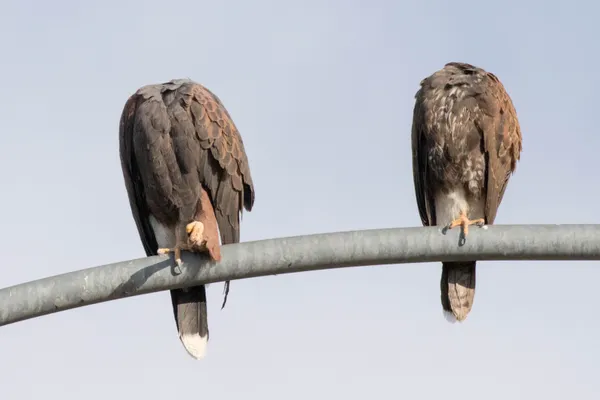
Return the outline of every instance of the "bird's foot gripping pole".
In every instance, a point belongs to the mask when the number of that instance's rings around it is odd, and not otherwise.
[[[165,254],[174,253],[175,261],[177,265],[177,266],[181,266],[182,263],[181,258],[181,247],[177,246],[173,248],[159,248],[157,251],[158,254],[161,255]]]
[[[206,251],[206,241],[204,237],[204,224],[198,221],[193,221],[186,225],[185,229],[187,236],[182,240],[179,238],[184,235],[178,235],[177,240],[177,245],[173,248],[159,248],[157,251],[158,254],[165,254],[174,253],[175,261],[178,267],[182,266],[181,253],[182,250],[199,252]]]
[[[446,228],[451,229],[458,226],[462,227],[463,236],[466,238],[468,234],[468,227],[471,225],[476,225],[482,228],[485,224],[485,220],[482,218],[471,220],[467,217],[466,211],[461,211],[459,217],[451,222]]]

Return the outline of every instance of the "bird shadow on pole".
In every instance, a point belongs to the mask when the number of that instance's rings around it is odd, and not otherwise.
[[[165,269],[170,268],[172,276],[179,275],[175,270],[175,264],[171,256],[170,259],[143,268],[133,273],[126,282],[124,282],[116,287],[111,293],[110,297],[115,299],[124,297],[128,297],[140,291],[140,290],[151,276]]]
[[[143,287],[151,276],[168,268],[171,272],[171,276],[196,276],[201,268],[207,264],[211,264],[209,256],[203,253],[191,255],[186,251],[182,251],[181,257],[183,262],[181,266],[176,265],[173,255],[169,254],[168,259],[158,263],[144,267],[130,275],[126,282],[118,285],[112,292],[110,297],[115,298],[128,297],[134,294],[141,292]],[[178,288],[180,285],[174,285],[173,289]],[[199,259],[205,262],[198,263]]]

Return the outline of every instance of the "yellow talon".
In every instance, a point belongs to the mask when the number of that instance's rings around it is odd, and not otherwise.
[[[461,226],[463,231],[464,237],[466,238],[468,234],[468,226],[473,225],[483,226],[485,223],[485,219],[481,218],[474,220],[469,219],[464,211],[461,211],[460,216],[449,224],[448,229],[451,229],[458,226]]]
[[[181,249],[178,247],[176,247],[172,249],[168,248],[160,248],[156,251],[159,255],[168,254],[172,252],[174,253],[176,263],[179,267],[182,263],[181,256]]]

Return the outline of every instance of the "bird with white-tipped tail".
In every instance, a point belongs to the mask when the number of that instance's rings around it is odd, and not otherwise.
[[[174,263],[183,269],[181,251],[205,253],[215,262],[221,261],[220,245],[240,242],[240,217],[244,208],[251,212],[255,195],[247,157],[241,137],[229,114],[217,96],[201,85],[185,78],[160,84],[144,86],[129,98],[124,107],[120,122],[120,150],[121,164],[132,213],[147,256],[173,253]],[[188,353],[196,359],[204,357],[209,336],[205,285],[171,290],[174,316],[180,339]],[[230,282],[225,282],[225,306]]]

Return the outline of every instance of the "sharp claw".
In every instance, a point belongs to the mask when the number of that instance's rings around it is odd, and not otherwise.
[[[175,265],[177,271],[175,272],[181,273],[181,268],[180,268],[183,263],[181,259],[181,250],[178,246],[174,248],[161,248],[157,249],[157,254],[162,255],[168,254],[170,253],[174,253],[176,266]]]
[[[458,226],[462,227],[464,237],[468,236],[469,226],[472,225],[476,225],[482,228],[485,224],[485,220],[481,218],[474,220],[470,220],[464,212],[461,212],[459,217],[451,222],[451,223],[447,225],[447,229],[451,229]]]
[[[182,271],[181,267],[182,263],[181,259],[177,259],[174,266],[173,270],[175,273],[176,274],[181,274],[182,272]]]

